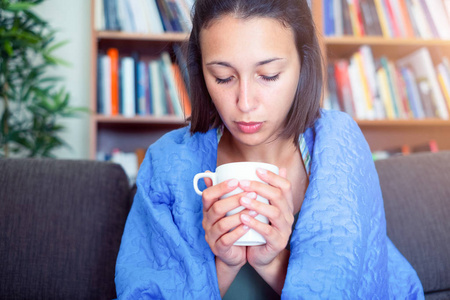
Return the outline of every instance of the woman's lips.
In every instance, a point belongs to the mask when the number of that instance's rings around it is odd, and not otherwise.
[[[263,122],[237,122],[238,127],[241,132],[248,134],[252,134],[257,132],[261,129]]]

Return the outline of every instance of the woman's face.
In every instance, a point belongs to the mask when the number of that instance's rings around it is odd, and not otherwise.
[[[298,53],[295,45],[293,32],[279,21],[271,18],[257,17],[246,19],[235,18],[231,15],[227,15],[212,22],[209,27],[202,29],[200,37],[200,43],[202,54],[202,66],[207,89],[218,112],[223,122],[235,140],[246,145],[258,145],[275,140],[285,127],[285,121],[294,99],[300,75],[300,63]]]

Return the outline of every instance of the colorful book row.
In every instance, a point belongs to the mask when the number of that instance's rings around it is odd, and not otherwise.
[[[97,62],[98,73],[97,82],[97,113],[107,115],[122,115],[126,117],[133,117],[137,115],[150,115],[157,116],[174,115],[185,118],[191,114],[191,106],[181,70],[177,64],[172,62],[168,52],[162,52],[159,59],[150,59],[140,58],[135,52],[132,56],[120,55],[117,48],[109,48],[105,54],[99,54]]]
[[[386,38],[397,38],[450,39],[450,0],[322,0],[323,8],[323,18],[324,32],[326,36],[332,36],[353,35],[358,37],[365,36],[382,36]]]
[[[428,48],[421,48],[395,62],[383,57],[374,60],[371,47],[364,45],[348,59],[340,59],[328,65],[327,91],[324,103],[324,107],[331,109],[341,110],[346,112],[356,119],[364,120],[387,119],[415,119],[432,118],[449,119],[450,103],[450,64],[447,57],[443,57],[438,65],[434,66]]]
[[[192,26],[190,18],[190,12],[195,0],[95,0],[95,29],[99,31],[106,30],[130,32],[143,33],[152,33],[156,34],[166,32],[190,32]]]

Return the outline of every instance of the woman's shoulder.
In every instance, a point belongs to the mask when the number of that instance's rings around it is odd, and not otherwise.
[[[344,112],[335,110],[331,110],[321,109],[321,114],[320,118],[316,121],[316,126],[319,125],[327,125],[332,126],[336,128],[339,128],[358,125],[356,123],[351,116]]]
[[[204,148],[209,148],[210,145],[214,145],[215,141],[217,138],[216,134],[214,130],[210,130],[205,133],[196,133],[192,135],[190,132],[190,125],[185,127],[173,130],[165,134],[150,146],[148,150],[149,152],[161,154],[161,155],[173,153],[179,153],[183,151],[197,151]]]

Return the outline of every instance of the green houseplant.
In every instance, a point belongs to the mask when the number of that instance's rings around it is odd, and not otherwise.
[[[66,63],[53,55],[54,51],[66,43],[55,41],[55,32],[48,23],[31,11],[34,6],[43,2],[45,0],[0,0],[0,142],[0,157],[53,157],[52,151],[59,147],[68,145],[57,135],[64,129],[60,122],[60,118],[72,116],[83,109],[71,107],[69,103],[69,95],[61,84],[61,78],[48,75],[47,69]]]

